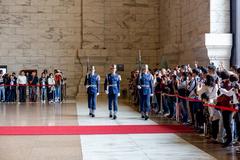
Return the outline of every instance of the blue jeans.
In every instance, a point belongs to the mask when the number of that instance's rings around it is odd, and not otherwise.
[[[116,112],[118,111],[118,94],[109,94],[108,97],[109,107],[109,111],[112,111],[112,103],[113,105],[114,112]]]
[[[55,86],[55,94],[54,92],[55,101],[59,101],[58,100],[60,101],[61,95],[61,86]]]
[[[163,113],[169,113],[169,103],[168,105],[169,97],[167,96],[162,96],[162,101],[163,109]]]
[[[0,97],[1,101],[5,101],[5,90],[4,86],[0,86]]]
[[[181,110],[183,118],[183,123],[189,122],[188,121],[188,112],[187,103],[185,99],[183,99],[179,98],[179,105],[181,106]]]
[[[41,88],[41,100],[43,100],[43,101],[47,99],[47,95],[46,88]]]
[[[36,102],[37,100],[37,87],[33,86],[29,86],[29,100],[32,102]]]

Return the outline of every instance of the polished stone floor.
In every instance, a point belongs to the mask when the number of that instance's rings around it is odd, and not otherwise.
[[[124,135],[92,135],[40,136],[0,136],[0,160],[87,160],[136,160],[140,160],[191,159],[229,159],[234,160],[240,158],[235,152],[233,147],[223,149],[220,145],[215,145],[207,143],[206,139],[196,134],[128,134]],[[62,104],[42,104],[38,103],[14,104],[0,104],[0,126],[54,126],[79,125],[83,126],[90,125],[122,125],[135,124],[140,125],[163,124],[176,123],[160,118],[156,117],[151,120],[145,121],[140,118],[139,114],[134,108],[129,106],[126,101],[120,101],[118,120],[113,120],[108,118],[108,113],[106,99],[102,98],[98,100],[98,107],[95,118],[88,117],[87,103],[84,97],[76,101],[68,101]]]

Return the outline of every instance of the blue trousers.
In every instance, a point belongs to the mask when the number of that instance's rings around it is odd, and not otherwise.
[[[163,111],[164,115],[165,113],[169,113],[170,107],[168,101],[169,103],[169,98],[170,97],[166,96],[161,97],[163,98],[162,101],[163,105],[163,109],[164,113]]]
[[[46,100],[47,98],[47,91],[46,93],[47,89],[45,88],[41,88],[41,100]]]
[[[61,101],[61,86],[55,86],[55,92],[54,93],[55,101],[59,101],[57,100]]]
[[[29,98],[31,102],[36,102],[37,100],[37,87],[33,86],[30,86],[29,89]]]
[[[0,97],[1,101],[5,101],[5,88],[6,87],[2,86],[0,88]]]
[[[148,113],[146,112],[150,112],[150,95],[141,95],[140,98],[140,102],[141,112]]]
[[[97,98],[96,100],[97,94],[88,94],[88,108],[94,110],[96,110],[96,104]]]
[[[188,112],[187,103],[185,99],[183,99],[179,98],[179,105],[181,106],[181,110],[183,117],[183,123],[189,122],[188,121],[188,115],[189,117]]]
[[[113,103],[113,108],[114,112],[117,112],[118,110],[118,94],[108,94],[109,109],[109,111],[112,111],[112,105]]]
[[[7,102],[14,102],[15,100],[16,93],[15,89],[9,89],[7,93],[7,100],[6,98]]]

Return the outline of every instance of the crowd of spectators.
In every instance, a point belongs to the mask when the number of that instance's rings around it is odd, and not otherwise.
[[[175,68],[163,68],[150,70],[154,78],[154,95],[151,100],[152,104],[152,111],[161,114],[165,117],[174,120],[176,120],[184,125],[192,125],[198,133],[204,133],[205,136],[210,139],[210,143],[221,143],[224,148],[235,142],[240,141],[240,114],[239,110],[240,94],[239,84],[240,74],[240,68],[232,66],[230,70],[225,69],[222,64],[220,66],[216,66],[212,63],[207,66],[199,66],[196,62],[194,67],[187,65],[176,66]],[[139,92],[137,86],[138,78],[141,73],[141,70],[136,70],[131,73],[131,76],[129,86],[131,102],[137,105],[139,104]],[[214,106],[220,106],[232,109],[232,111],[219,108]],[[207,107],[210,103],[213,107]]]
[[[2,103],[5,102],[16,102],[18,101],[20,103],[28,101],[29,102],[37,102],[39,98],[42,103],[46,103],[47,100],[50,103],[59,103],[63,101],[64,84],[65,84],[63,76],[63,73],[59,70],[55,69],[53,73],[49,73],[49,75],[47,69],[42,72],[40,77],[38,77],[37,72],[37,71],[28,72],[24,71],[20,71],[18,77],[14,72],[10,73],[5,73],[4,75],[2,70],[0,70],[0,100]]]

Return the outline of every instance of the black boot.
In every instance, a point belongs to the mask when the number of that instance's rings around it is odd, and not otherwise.
[[[116,114],[115,116],[114,114],[113,119],[116,120],[117,118]]]
[[[145,115],[145,120],[148,120],[149,118],[149,116],[147,115]]]
[[[227,141],[223,143],[222,146],[223,148],[227,147],[231,144],[232,140],[230,137],[229,139],[225,140]]]

